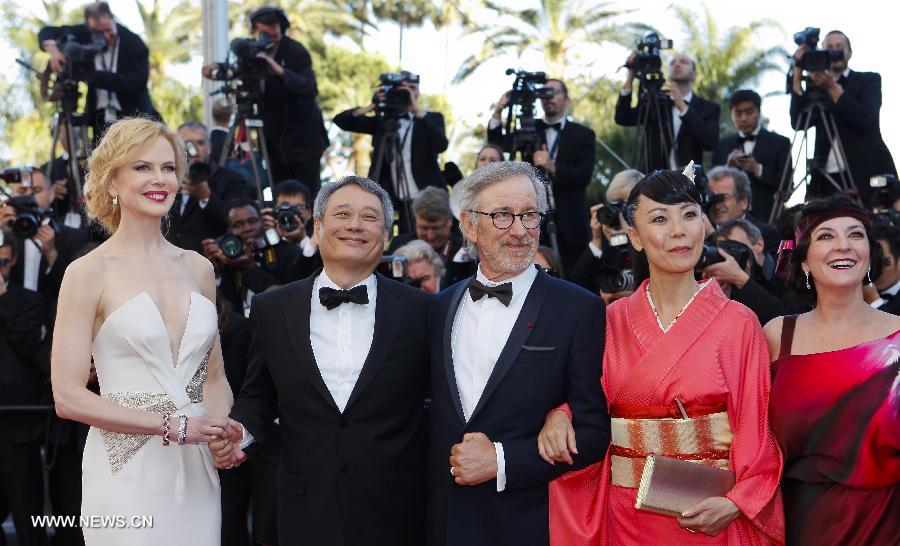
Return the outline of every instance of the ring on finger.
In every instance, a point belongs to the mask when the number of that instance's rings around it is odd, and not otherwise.
[[[450,475],[454,477],[455,477],[455,473],[454,468],[452,465],[450,468]]]

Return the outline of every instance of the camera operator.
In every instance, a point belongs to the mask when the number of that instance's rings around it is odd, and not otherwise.
[[[285,180],[275,185],[273,193],[274,208],[265,208],[261,210],[264,230],[274,229],[283,240],[296,246],[301,252],[298,267],[300,278],[304,278],[319,269],[322,265],[317,246],[311,237],[312,231],[312,201],[311,192],[302,182],[295,180]]]
[[[555,217],[558,227],[558,243],[564,269],[568,271],[573,267],[585,245],[591,239],[584,190],[591,181],[596,160],[596,135],[592,129],[567,119],[567,109],[570,103],[567,86],[560,79],[547,79],[542,88],[553,91],[552,97],[542,99],[541,104],[545,116],[543,120],[535,120],[536,127],[542,146],[536,150],[531,158],[523,158],[546,172],[551,179],[556,212]],[[504,138],[501,116],[503,111],[510,104],[510,93],[506,92],[498,101],[488,127],[488,142],[503,146]]]
[[[373,162],[368,176],[376,181],[390,193],[398,213],[403,214],[404,209],[399,202],[400,197],[415,199],[419,192],[429,186],[445,187],[444,179],[438,164],[438,156],[448,148],[448,140],[445,133],[445,122],[442,114],[424,110],[419,103],[419,76],[406,71],[402,71],[395,75],[383,74],[382,81],[391,76],[391,82],[375,93],[371,104],[340,112],[333,121],[342,130],[373,135]],[[405,173],[406,188],[398,188],[399,181],[392,179],[393,165],[397,158],[384,157],[380,173],[375,171],[385,135],[385,117],[398,114],[397,129],[399,137],[399,148]],[[392,92],[406,92],[409,98],[394,106],[397,112],[389,112],[385,115],[367,116],[372,112],[377,112],[379,104],[384,105]],[[400,226],[405,226],[405,221],[401,218]]]
[[[781,240],[781,236],[776,228],[749,213],[749,207],[752,197],[752,190],[748,176],[741,170],[730,167],[716,167],[708,172],[708,188],[713,197],[710,202],[710,207],[708,213],[713,224],[720,226],[731,220],[746,219],[756,226],[762,234],[765,244],[765,251],[774,255]]]
[[[825,35],[823,46],[828,51],[843,51],[841,58],[832,60],[829,70],[809,72],[806,92],[801,85],[803,79],[802,60],[805,54],[813,49],[818,36],[818,29],[806,29],[814,31],[806,43],[801,44],[794,54],[795,64],[792,72],[790,109],[792,125],[796,131],[801,129],[801,114],[813,99],[808,92],[810,83],[823,90],[825,96],[820,98],[832,114],[839,138],[846,157],[839,157],[840,153],[836,147],[830,148],[823,122],[818,115],[812,122],[817,129],[814,155],[819,165],[824,165],[823,170],[835,179],[841,171],[850,172],[863,204],[868,204],[870,191],[868,181],[872,175],[888,173],[896,175],[896,169],[891,155],[882,138],[880,128],[880,109],[882,104],[881,75],[874,72],[857,72],[849,69],[848,64],[853,52],[848,38],[842,31],[834,30]],[[805,198],[822,197],[839,191],[816,168],[812,173]]]
[[[760,219],[769,220],[774,202],[774,196],[780,186],[786,168],[790,169],[791,142],[785,137],[763,128],[760,122],[761,114],[761,96],[754,91],[745,89],[734,92],[729,99],[731,119],[737,133],[726,136],[720,140],[711,160],[713,166],[726,166],[736,168],[746,173],[751,182],[752,194],[751,212]]]
[[[253,295],[302,278],[302,251],[295,245],[283,240],[273,242],[265,231],[257,202],[249,199],[240,199],[227,204],[226,211],[229,232],[217,239],[207,239],[203,241],[203,253],[213,264],[219,279],[219,288],[237,312],[249,313],[251,299]],[[225,238],[239,236],[241,245],[237,256],[229,257],[227,253],[232,246],[230,240],[226,245]]]
[[[600,282],[601,277],[611,280],[615,272],[618,279],[626,280],[619,274],[630,269],[629,262],[631,257],[627,235],[627,224],[624,217],[624,204],[632,189],[644,175],[638,171],[630,169],[616,173],[608,185],[604,202],[594,205],[590,209],[590,223],[592,238],[573,268],[567,272],[566,279],[596,294],[600,294],[606,304],[632,293],[631,286],[614,287],[620,289],[609,292],[605,290],[614,288],[607,282]],[[605,213],[597,213],[606,207]]]
[[[668,154],[668,162],[662,163],[662,154],[656,153],[649,157],[656,158],[645,166],[648,172],[657,169],[677,169],[686,165],[692,160],[699,165],[703,165],[703,151],[713,151],[718,143],[720,108],[718,104],[707,100],[695,94],[693,90],[697,67],[695,61],[683,54],[677,54],[669,61],[669,74],[667,86],[662,89],[671,101],[671,118],[659,120],[665,131],[671,128],[674,144]],[[615,123],[621,126],[637,126],[639,122],[639,108],[637,104],[632,105],[633,84],[636,74],[633,68],[637,53],[634,49],[626,61],[627,75],[616,104]],[[648,123],[647,128],[648,146],[650,150],[661,150],[663,144],[660,140],[660,132],[657,127],[652,127]]]
[[[67,61],[59,43],[71,34],[79,44],[93,44],[93,34],[102,35],[106,45],[103,50],[94,56],[95,73],[89,78],[85,113],[89,124],[93,129],[93,142],[97,144],[105,127],[118,119],[131,116],[148,116],[155,119],[161,119],[151,102],[147,86],[149,75],[148,49],[141,38],[124,26],[116,22],[107,2],[93,2],[84,7],[84,24],[56,27],[44,27],[39,31],[38,40],[41,49],[50,54],[50,66],[57,75],[62,74]]]
[[[445,272],[444,262],[431,245],[425,241],[414,239],[397,249],[393,254],[394,256],[405,257],[407,261],[407,275],[412,285],[430,294],[437,294],[445,284],[441,281]]]
[[[247,197],[247,181],[237,172],[225,167],[221,167],[211,160],[209,136],[206,126],[198,121],[192,120],[184,123],[177,129],[177,134],[184,144],[187,151],[188,168],[185,177],[181,182],[181,193],[175,200],[169,215],[170,224],[166,237],[173,244],[184,249],[202,252],[203,240],[217,237],[225,233],[227,228],[226,204],[235,199]]]
[[[88,233],[84,230],[61,225],[53,218],[52,205],[55,198],[53,187],[44,172],[35,168],[31,168],[30,181],[13,182],[9,184],[14,195],[20,197],[30,196],[33,200],[27,210],[15,210],[20,207],[8,205],[0,209],[0,225],[12,225],[16,218],[25,215],[29,216],[38,226],[31,238],[18,237],[16,253],[20,257],[11,271],[11,280],[27,289],[39,292],[43,295],[51,311],[51,318],[55,317],[55,307],[64,271],[75,258],[76,253],[88,242]]]
[[[219,99],[213,103],[211,110],[211,116],[213,124],[209,131],[210,157],[212,162],[218,162],[221,157],[222,151],[229,133],[233,110],[229,101],[225,99]]]
[[[55,198],[52,205],[54,210],[56,219],[68,226],[75,228],[87,227],[87,223],[81,210],[82,204],[77,202],[75,190],[75,180],[70,176],[69,167],[69,152],[66,125],[60,124],[58,140],[62,150],[60,154],[48,163],[41,165],[40,169],[48,175],[52,183]],[[81,156],[81,146],[76,153],[81,184],[85,177],[84,162],[86,158]]]
[[[48,320],[42,296],[10,280],[12,270],[18,258],[16,239],[11,230],[0,226],[0,405],[38,405],[42,402],[49,369],[49,361],[42,362],[47,349],[44,342],[45,326]],[[40,413],[0,413],[0,498],[12,513],[18,544],[47,544],[45,528],[32,524],[31,517],[43,515],[43,479],[40,451],[40,439],[43,433],[46,416]],[[0,516],[5,519],[6,511],[0,509]]]
[[[881,274],[874,281],[874,286],[880,297],[870,305],[884,311],[896,315],[900,315],[900,227],[887,224],[881,224],[873,227],[873,234],[878,243],[882,246],[884,257],[884,265]]]
[[[321,112],[316,101],[318,91],[310,54],[302,44],[285,35],[290,23],[283,11],[274,7],[261,7],[249,15],[251,31],[258,40],[263,33],[274,44],[270,52],[260,52],[255,56],[267,63],[267,76],[261,83],[261,109],[270,162],[270,172],[274,183],[287,179],[296,179],[305,183],[315,194],[320,186],[320,163],[322,154],[329,144]],[[222,66],[216,62],[202,67],[203,77],[221,79]]]

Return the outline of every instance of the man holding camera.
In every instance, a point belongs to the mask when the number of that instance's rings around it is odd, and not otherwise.
[[[802,86],[805,61],[814,50],[818,36],[818,29],[808,29],[794,37],[799,46],[794,55],[795,64],[791,78],[791,121],[795,130],[802,130],[806,110],[811,108],[817,97],[831,115],[841,145],[829,141],[824,121],[821,115],[813,116],[812,125],[816,127],[815,159],[819,167],[812,170],[807,190],[807,199],[829,195],[840,191],[828,178],[839,181],[842,173],[850,175],[863,204],[868,205],[870,192],[869,179],[875,175],[897,173],[892,157],[882,138],[880,130],[880,109],[882,104],[881,75],[874,72],[857,72],[849,69],[848,64],[852,51],[849,38],[841,31],[834,30],[826,34],[822,47],[831,52],[841,51],[842,55],[832,59],[829,69],[808,71],[806,90]]]
[[[711,222],[716,226],[721,226],[730,221],[740,219],[745,219],[751,222],[763,235],[765,252],[775,255],[782,237],[775,227],[755,217],[749,213],[749,208],[752,197],[752,190],[748,176],[740,169],[729,167],[716,167],[708,172],[708,189],[711,194],[711,205],[708,211]]]
[[[411,231],[410,219],[405,217],[404,203],[416,198],[420,191],[429,186],[442,187],[446,185],[438,163],[438,156],[448,148],[443,114],[425,110],[419,103],[419,76],[406,71],[402,71],[397,74],[384,74],[381,79],[388,82],[375,93],[371,104],[347,110],[338,114],[333,121],[342,130],[373,135],[373,158],[369,176],[387,190],[401,218],[401,231]],[[394,139],[396,150],[385,150],[389,139]],[[380,172],[376,172],[379,157],[383,157]],[[367,116],[374,111],[376,116]]]
[[[661,153],[649,153],[647,164],[639,166],[645,173],[658,169],[679,169],[692,161],[702,166],[704,151],[713,151],[718,143],[720,108],[717,103],[706,100],[694,93],[693,87],[696,76],[696,62],[684,54],[677,54],[669,61],[669,72],[668,85],[662,89],[669,100],[662,102],[664,112],[670,110],[671,116],[664,115],[655,125],[651,122],[646,125],[648,150],[657,150]],[[633,85],[636,76],[635,63],[638,53],[635,49],[626,60],[627,75],[616,105],[615,123],[621,126],[637,126],[640,122],[640,104],[632,105]],[[671,149],[667,149],[669,144],[661,139],[661,132],[672,136]]]
[[[547,79],[544,88],[552,91],[552,96],[541,100],[541,105],[545,116],[543,120],[536,120],[536,128],[541,144],[532,157],[522,159],[541,169],[551,179],[555,208],[555,214],[559,251],[565,271],[569,271],[578,259],[590,237],[585,196],[585,189],[591,180],[596,159],[596,135],[592,129],[567,119],[567,109],[570,104],[567,86],[560,79]],[[488,125],[488,143],[504,146],[502,110],[510,105],[510,93],[506,92],[498,101]],[[505,146],[505,151],[510,152],[509,146]]]
[[[295,180],[286,180],[274,185],[273,194],[274,208],[265,208],[261,210],[264,230],[276,230],[282,240],[294,245],[301,251],[297,269],[299,278],[304,278],[322,266],[317,246],[310,235],[312,214],[312,199],[311,192],[302,182]]]
[[[239,173],[225,167],[221,167],[211,160],[209,136],[206,126],[198,121],[192,120],[182,124],[177,131],[187,151],[188,170],[181,184],[181,193],[174,201],[170,214],[170,226],[166,235],[168,241],[181,248],[202,252],[203,240],[218,237],[227,231],[226,203],[247,196],[247,183]]]
[[[318,91],[310,54],[302,44],[285,35],[290,23],[283,11],[274,7],[261,7],[249,15],[251,31],[258,40],[263,33],[274,45],[270,50],[257,53],[255,57],[266,63],[267,76],[260,82],[261,92],[263,127],[268,149],[271,176],[274,183],[287,179],[296,179],[305,183],[315,194],[320,186],[320,162],[322,154],[329,144],[321,112],[316,101]],[[202,66],[203,77],[221,79],[222,66],[217,63]]]
[[[766,220],[770,218],[774,202],[775,192],[778,191],[786,170],[790,173],[791,144],[787,138],[764,128],[760,125],[761,109],[761,96],[754,91],[745,89],[734,92],[729,99],[731,119],[738,132],[725,137],[720,141],[710,161],[713,166],[725,165],[744,171],[750,180],[752,191],[751,211],[756,217]],[[791,180],[791,174],[786,177]]]
[[[85,113],[89,124],[93,129],[93,143],[98,142],[106,126],[119,119],[130,116],[148,116],[155,119],[161,119],[151,102],[147,86],[149,75],[149,63],[148,50],[141,38],[124,26],[116,22],[107,2],[93,2],[84,7],[84,24],[56,27],[44,27],[39,31],[38,40],[41,49],[50,54],[50,68],[58,75],[64,75],[67,62],[74,62],[65,58],[63,41],[73,41],[85,45],[91,44],[101,35],[106,44],[102,51],[94,55],[93,63],[96,70],[88,79],[88,89]]]
[[[900,227],[888,224],[883,224],[875,226],[873,235],[882,248],[884,255],[884,265],[881,274],[874,281],[874,287],[878,292],[879,298],[870,305],[884,311],[896,315],[900,315]]]

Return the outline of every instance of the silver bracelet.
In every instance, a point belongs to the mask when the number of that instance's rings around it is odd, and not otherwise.
[[[179,421],[180,419],[178,434],[178,439],[177,441],[179,445],[184,445],[187,433],[188,419],[187,415],[179,415]]]
[[[165,414],[163,418],[163,427],[164,431],[163,438],[163,445],[167,446],[171,443],[168,437],[171,431],[171,426],[170,422],[171,414]]]

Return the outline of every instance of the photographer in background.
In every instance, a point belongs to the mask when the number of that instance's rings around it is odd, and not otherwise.
[[[16,253],[19,257],[11,273],[11,279],[17,284],[27,289],[39,292],[43,295],[51,313],[51,319],[55,318],[55,307],[64,271],[75,258],[76,253],[89,241],[88,233],[84,230],[62,225],[55,220],[52,210],[55,194],[48,178],[42,170],[30,167],[30,178],[22,176],[20,181],[9,183],[14,195],[20,197],[30,196],[33,200],[28,210],[18,210],[8,204],[0,210],[0,225],[10,226],[17,216],[28,216],[37,228],[31,237],[18,237]]]
[[[274,7],[261,7],[249,15],[251,31],[257,39],[262,33],[275,44],[270,52],[259,52],[256,57],[266,62],[268,75],[262,82],[262,99],[261,110],[270,163],[269,168],[274,183],[287,179],[296,179],[305,183],[315,194],[320,186],[320,163],[322,154],[328,145],[327,134],[319,107],[316,101],[318,91],[310,54],[303,45],[284,34],[291,24],[283,11]],[[217,62],[202,66],[203,77],[210,78],[222,68]],[[215,79],[222,79],[219,73]]]
[[[220,160],[223,148],[227,139],[229,133],[231,120],[233,112],[230,102],[226,99],[219,99],[213,103],[211,110],[211,116],[213,124],[209,131],[210,160],[216,163]]]
[[[662,163],[660,154],[650,154],[655,159],[646,166],[648,172],[657,169],[677,169],[693,161],[699,165],[703,165],[703,151],[713,151],[718,143],[720,108],[718,104],[707,100],[695,94],[693,88],[697,70],[695,61],[683,54],[675,54],[670,61],[667,86],[661,89],[670,99],[671,119],[660,120],[659,126],[647,125],[647,143],[650,150],[661,150],[663,144],[660,140],[660,126],[665,132],[671,127],[671,134],[674,138],[672,148],[668,154],[668,162]],[[639,107],[632,99],[635,77],[634,62],[638,52],[634,49],[626,61],[627,75],[616,104],[615,121],[617,125],[630,127],[639,125]]]
[[[177,130],[178,136],[186,147],[188,168],[184,178],[181,182],[181,193],[174,201],[169,217],[170,224],[165,237],[172,243],[181,248],[202,253],[203,240],[218,237],[227,231],[226,203],[247,196],[247,182],[238,172],[218,165],[211,157],[209,135],[206,126],[199,121],[193,120],[184,123]]]
[[[732,122],[737,132],[721,139],[711,159],[712,166],[726,166],[738,169],[746,173],[750,181],[752,192],[751,212],[756,217],[765,220],[770,218],[774,202],[774,195],[778,191],[786,169],[790,169],[791,142],[785,137],[763,128],[760,122],[761,116],[761,96],[754,91],[745,89],[734,92],[729,99],[729,103]],[[788,179],[792,179],[789,172]]]
[[[228,233],[217,239],[207,239],[203,241],[203,253],[213,264],[219,280],[219,287],[224,297],[228,299],[235,310],[247,316],[253,295],[302,278],[302,251],[295,245],[283,240],[273,241],[265,230],[257,202],[249,199],[239,199],[228,204],[226,210]],[[276,240],[278,235],[273,233]]]
[[[275,229],[282,240],[294,245],[302,252],[297,267],[299,278],[304,278],[318,269],[322,266],[317,247],[311,236],[312,232],[312,197],[310,191],[302,182],[295,180],[285,180],[277,184],[273,189],[274,208],[265,208],[261,210],[264,230]]]
[[[368,175],[388,191],[398,213],[403,215],[405,207],[401,206],[400,199],[414,200],[421,191],[429,186],[444,187],[445,182],[438,164],[438,156],[448,148],[443,114],[427,111],[419,105],[419,76],[406,71],[402,71],[397,74],[384,74],[381,78],[384,85],[375,93],[371,104],[347,110],[338,114],[333,120],[336,125],[346,131],[373,135],[372,165]],[[382,149],[391,137],[396,138],[396,145],[402,158],[390,157]],[[400,187],[401,180],[395,180],[392,174],[398,161],[402,162],[405,187]],[[380,172],[376,172],[378,155],[384,155]],[[406,219],[401,218],[400,226],[403,231]],[[388,133],[395,124],[395,136]],[[377,114],[373,116],[366,115],[373,112]]]
[[[596,160],[596,135],[592,129],[567,119],[567,109],[570,104],[567,86],[560,79],[547,79],[542,89],[552,90],[553,96],[540,100],[545,119],[534,121],[541,144],[532,157],[522,159],[543,170],[550,179],[555,203],[555,217],[559,249],[564,269],[568,271],[573,267],[584,247],[590,239],[590,232],[584,190],[591,181]],[[488,127],[488,142],[502,146],[508,136],[503,134],[502,111],[510,105],[510,93],[506,92],[498,100]]]
[[[392,255],[407,258],[407,275],[413,286],[431,294],[437,294],[445,284],[441,281],[445,272],[444,262],[431,245],[425,241],[417,240],[412,240],[396,250]]]
[[[819,29],[806,29],[811,32],[805,41],[799,32],[794,39],[802,43],[794,53],[795,62],[791,77],[791,101],[790,110],[792,126],[796,130],[802,130],[802,112],[809,107],[815,97],[819,97],[832,115],[845,156],[841,158],[837,147],[830,147],[823,121],[817,116],[812,120],[816,130],[814,157],[820,167],[812,171],[806,194],[806,200],[839,192],[826,178],[823,172],[837,179],[840,172],[849,172],[864,206],[869,203],[870,188],[868,182],[871,176],[888,173],[897,175],[893,159],[881,136],[880,125],[880,110],[882,103],[881,76],[874,72],[857,72],[849,69],[848,63],[852,55],[850,40],[842,31],[834,30],[826,34],[822,45],[825,50],[843,52],[840,58],[832,60],[829,70],[808,72],[807,89],[802,88],[803,77],[802,60],[807,52],[813,52]],[[822,92],[810,94],[810,83]]]
[[[872,306],[889,313],[900,316],[900,227],[893,225],[881,224],[873,227],[873,235],[884,251],[884,265],[881,274],[875,279],[873,284],[879,295],[879,299],[871,303]]]
[[[46,354],[44,336],[48,319],[42,296],[10,280],[11,271],[18,258],[16,239],[11,230],[0,226],[0,405],[38,405],[45,401],[44,393],[49,373],[49,361],[41,362]],[[19,545],[47,545],[45,528],[33,524],[31,517],[44,515],[43,502],[44,497],[40,447],[46,416],[41,413],[0,413],[0,490],[0,503],[11,512]],[[0,517],[5,519],[6,509],[0,509]]]
[[[730,220],[745,219],[751,222],[762,234],[765,244],[765,251],[774,255],[778,248],[781,238],[780,234],[775,227],[756,217],[748,212],[752,196],[752,190],[748,176],[741,170],[729,167],[716,167],[708,172],[708,190],[712,194],[711,205],[707,213],[715,226],[721,226]]]
[[[93,128],[93,143],[98,142],[106,126],[119,119],[132,116],[147,116],[161,121],[160,116],[151,103],[147,85],[149,74],[149,52],[143,40],[127,28],[116,22],[107,2],[93,2],[84,7],[84,24],[56,27],[43,27],[38,34],[39,47],[50,55],[50,66],[57,75],[63,74],[66,61],[61,42],[71,34],[78,43],[87,45],[93,42],[93,35],[102,35],[106,45],[102,51],[94,56],[95,73],[88,82],[85,112],[89,125]]]

